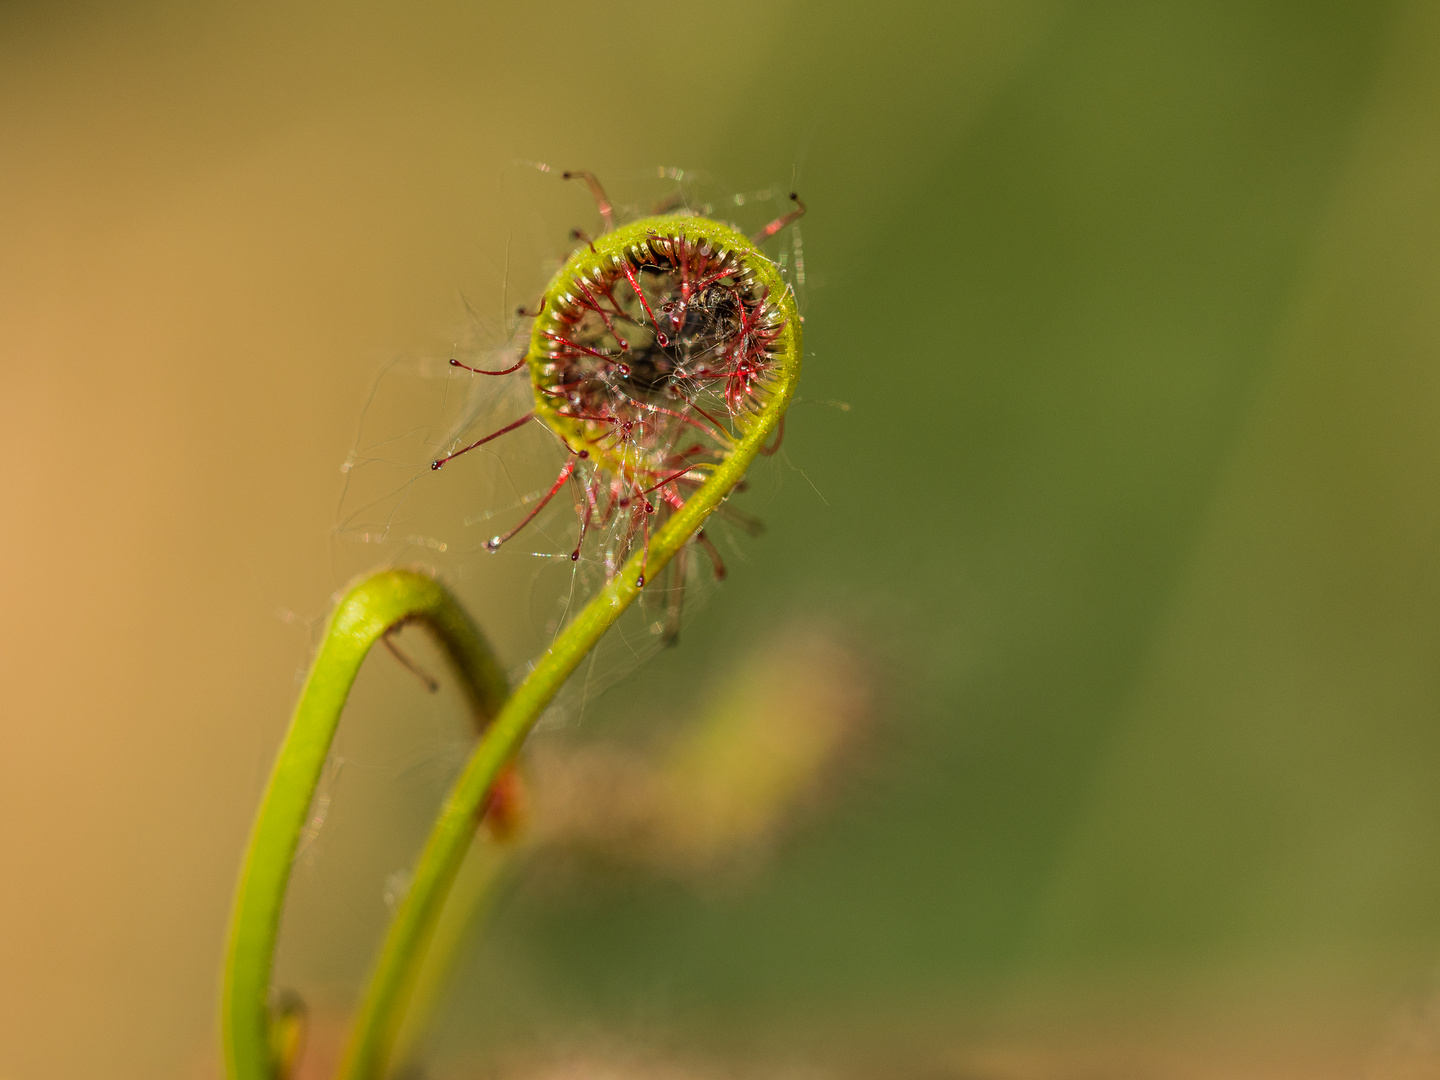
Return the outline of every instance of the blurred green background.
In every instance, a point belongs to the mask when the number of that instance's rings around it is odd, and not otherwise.
[[[495,307],[508,238],[501,178],[517,159],[596,171],[622,200],[625,180],[663,164],[710,172],[737,191],[791,182],[805,195],[807,369],[784,449],[756,502],[769,527],[675,649],[599,699],[588,725],[681,710],[763,626],[809,611],[858,626],[885,674],[885,743],[856,791],[757,880],[714,897],[658,884],[510,897],[440,1020],[446,1047],[553,1039],[562,1031],[662,1030],[703,1045],[818,1056],[870,1038],[926,1046],[1199,1029],[1216,1045],[1279,1029],[1357,1069],[1428,994],[1440,950],[1440,322],[1440,9],[1426,3],[1167,2],[739,3],[723,5],[5,6],[0,27],[0,595],[9,616],[0,649],[0,916],[0,1074],[12,1077],[204,1075],[224,917],[244,832],[335,574],[329,548],[341,462],[382,361],[448,350],[462,292]],[[341,885],[343,913],[320,913],[375,820],[358,810],[296,916],[335,935],[293,970],[346,987],[385,916],[378,884]],[[356,746],[404,745],[414,683],[374,671],[357,706]],[[479,582],[480,616],[513,663],[528,655],[506,584]],[[371,795],[393,798],[396,773],[372,768]]]

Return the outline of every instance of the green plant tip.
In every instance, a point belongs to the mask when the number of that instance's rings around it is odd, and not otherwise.
[[[563,439],[572,454],[556,490],[581,460],[589,460],[588,484],[608,483],[614,503],[650,515],[649,493],[661,490],[664,522],[635,550],[538,658],[526,679],[507,696],[503,675],[477,629],[443,586],[425,573],[386,570],[356,585],[338,604],[307,679],[257,815],[237,889],[224,977],[222,1015],[226,1066],[230,1080],[282,1080],[298,1036],[284,1016],[271,1016],[270,974],[291,861],[349,689],[370,646],[399,624],[417,621],[439,640],[469,700],[481,738],[443,804],[377,958],[339,1075],[346,1080],[382,1078],[433,930],[495,783],[567,678],[641,591],[693,538],[777,432],[795,389],[802,359],[801,324],[793,293],[756,245],[728,225],[676,214],[641,220],[582,245],[548,287],[527,353],[537,416]],[[804,210],[765,228],[767,238]],[[595,506],[595,486],[585,496]]]

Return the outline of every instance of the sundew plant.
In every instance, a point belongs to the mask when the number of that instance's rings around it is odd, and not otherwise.
[[[486,380],[525,370],[530,380],[530,408],[486,435],[434,459],[432,469],[526,425],[540,425],[556,439],[563,461],[553,483],[533,507],[483,544],[492,553],[525,529],[544,506],[569,488],[575,504],[573,561],[588,560],[603,570],[597,587],[512,688],[478,626],[436,575],[416,569],[390,568],[352,585],[332,613],[266,787],[242,864],[228,941],[222,1000],[223,1053],[231,1080],[286,1080],[297,1064],[297,1011],[271,993],[273,959],[290,869],[347,695],[370,648],[406,624],[421,625],[436,638],[469,705],[479,736],[473,751],[443,802],[375,960],[339,1071],[344,1080],[377,1080],[385,1075],[440,916],[479,824],[487,818],[503,830],[516,784],[511,764],[543,711],[615,621],[668,571],[675,579],[668,593],[665,633],[674,638],[688,563],[698,552],[721,577],[725,565],[704,531],[708,518],[729,512],[725,504],[756,457],[777,447],[803,359],[801,321],[793,291],[761,247],[804,210],[802,203],[749,236],[721,221],[674,207],[622,224],[596,177],[575,173],[594,195],[604,229],[592,237],[576,230],[577,247],[531,309],[528,345],[515,364],[483,369],[451,361]]]

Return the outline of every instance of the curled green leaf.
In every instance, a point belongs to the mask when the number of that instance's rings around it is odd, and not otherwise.
[[[354,588],[338,606],[310,674],[265,794],[245,859],[235,905],[224,981],[223,1024],[227,1070],[232,1080],[279,1080],[268,999],[274,948],[291,861],[348,690],[369,647],[393,626],[417,620],[435,632],[460,678],[483,731],[467,764],[445,799],[382,946],[363,999],[340,1074],[346,1080],[378,1080],[383,1074],[420,962],[498,775],[514,757],[541,714],[602,635],[681,550],[732,492],[778,428],[794,393],[802,358],[801,322],[793,294],[755,244],[728,226],[705,219],[678,215],[638,221],[588,243],[574,254],[547,288],[528,357],[538,416],[564,438],[572,453],[589,457],[632,482],[668,466],[646,458],[642,442],[614,437],[615,423],[567,408],[556,393],[553,326],[574,328],[580,320],[573,298],[601,282],[636,276],[633,299],[651,315],[655,337],[686,324],[689,280],[682,281],[680,310],[648,312],[649,297],[634,268],[648,258],[678,251],[700,255],[707,274],[744,298],[741,330],[759,334],[750,353],[764,358],[725,383],[730,430],[716,433],[699,485],[562,631],[509,697],[484,640],[442,585],[423,574],[398,570],[379,574]],[[633,374],[654,357],[638,340],[625,361]]]

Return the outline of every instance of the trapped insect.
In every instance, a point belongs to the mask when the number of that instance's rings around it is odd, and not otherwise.
[[[571,237],[581,242],[546,288],[537,308],[518,312],[532,321],[527,351],[511,366],[481,369],[451,359],[450,364],[481,376],[505,376],[527,368],[531,387],[532,409],[495,431],[432,462],[432,470],[533,421],[543,424],[564,446],[566,457],[552,486],[519,522],[483,545],[492,553],[525,528],[568,483],[574,492],[578,535],[570,559],[579,561],[591,531],[603,534],[599,555],[608,581],[636,547],[647,554],[651,532],[665,516],[682,510],[686,498],[731,451],[769,399],[782,357],[799,349],[800,321],[793,292],[758,246],[804,214],[804,204],[792,193],[793,209],[747,237],[729,225],[686,212],[664,213],[617,227],[612,204],[592,173],[563,173],[587,183],[605,227],[594,239],[575,229]],[[689,546],[675,557],[666,632],[672,640],[678,629]],[[726,573],[720,554],[701,528],[692,540],[704,550],[718,579]],[[753,532],[755,520],[722,506],[719,512]],[[783,426],[764,453],[778,450]]]

